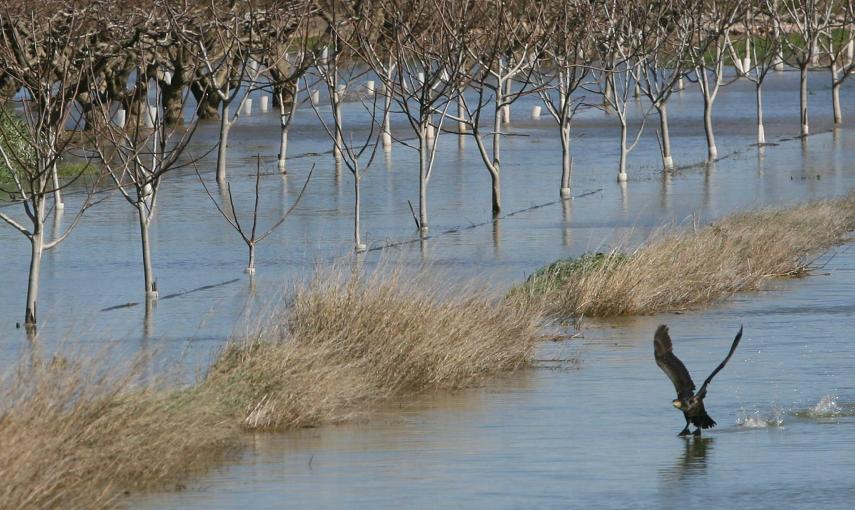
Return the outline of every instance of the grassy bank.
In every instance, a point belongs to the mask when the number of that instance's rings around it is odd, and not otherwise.
[[[511,293],[512,301],[520,303],[541,303],[550,313],[566,317],[634,315],[681,310],[723,299],[737,292],[761,289],[772,278],[803,276],[817,256],[832,247],[845,241],[847,234],[855,228],[855,194],[843,198],[812,202],[790,208],[759,210],[733,215],[703,227],[671,227],[658,230],[636,249],[629,251],[619,249],[603,254],[590,254],[578,259],[560,260],[538,271]]]
[[[438,289],[422,280],[380,273],[368,276],[326,274],[298,290],[293,304],[277,312],[249,338],[229,343],[198,383],[182,388],[138,381],[145,360],[123,369],[96,362],[77,363],[69,360],[26,361],[4,382],[0,396],[0,501],[9,508],[110,508],[120,503],[123,494],[153,487],[169,487],[189,475],[215,463],[236,450],[246,429],[278,430],[344,421],[358,415],[365,415],[383,402],[421,393],[476,385],[493,375],[527,366],[537,339],[539,316],[487,296],[475,289]]]

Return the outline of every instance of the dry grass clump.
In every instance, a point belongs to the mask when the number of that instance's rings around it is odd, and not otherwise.
[[[454,295],[445,295],[423,279],[406,281],[402,275],[377,272],[368,276],[319,275],[310,285],[298,290],[293,307],[284,312],[273,327],[263,329],[252,340],[228,346],[212,368],[204,384],[238,414],[246,427],[257,429],[281,429],[344,420],[388,399],[434,390],[455,389],[479,383],[491,375],[524,367],[530,361],[537,338],[540,316],[506,305],[501,299],[489,298],[474,290],[463,290]]]
[[[728,297],[735,292],[760,289],[771,278],[803,275],[814,258],[827,249],[844,241],[847,233],[855,229],[855,196],[850,195],[840,199],[814,202],[787,209],[754,211],[732,215],[703,228],[690,230],[669,228],[659,231],[634,251],[625,255],[617,251],[587,259],[596,263],[565,262],[563,267],[554,268],[515,292],[518,301],[540,300],[554,313],[572,316],[609,316],[652,313],[684,309]]]
[[[3,388],[0,409],[0,499],[4,508],[113,508],[125,492],[168,484],[223,457],[235,447],[237,426],[230,420],[224,420],[213,399],[201,398],[194,389],[162,389],[135,384],[136,368],[104,370],[107,364],[69,362],[61,359],[48,362],[29,361],[10,376]],[[120,377],[113,377],[116,371],[125,373]]]

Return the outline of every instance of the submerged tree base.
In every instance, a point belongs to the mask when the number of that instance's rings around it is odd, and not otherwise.
[[[723,299],[737,292],[760,289],[772,278],[803,276],[818,255],[833,246],[845,242],[848,233],[855,229],[855,195],[851,194],[843,198],[813,202],[786,209],[764,210],[735,214],[701,228],[667,228],[659,230],[633,251],[616,250],[606,254],[587,254],[578,259],[560,260],[538,271],[508,295],[512,302],[542,305],[549,313],[565,317],[634,315],[681,310]]]

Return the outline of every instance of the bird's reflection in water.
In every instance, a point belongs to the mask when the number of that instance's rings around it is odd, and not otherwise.
[[[701,475],[705,472],[707,463],[707,457],[713,449],[714,443],[714,438],[710,437],[702,437],[692,436],[683,438],[684,446],[682,454],[678,461],[673,467],[663,469],[661,475],[666,484],[678,483],[694,476]]]

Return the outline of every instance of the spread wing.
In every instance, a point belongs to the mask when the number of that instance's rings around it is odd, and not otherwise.
[[[656,363],[665,373],[673,383],[679,399],[691,397],[696,386],[685,366],[674,354],[672,348],[672,342],[666,325],[660,325],[655,332],[654,341],[654,351]]]
[[[708,385],[716,374],[721,370],[722,370],[733,354],[741,339],[743,330],[742,325],[739,331],[735,337],[729,352],[726,357],[718,366],[709,376],[704,382],[698,394],[701,398],[705,397],[707,388]]]

